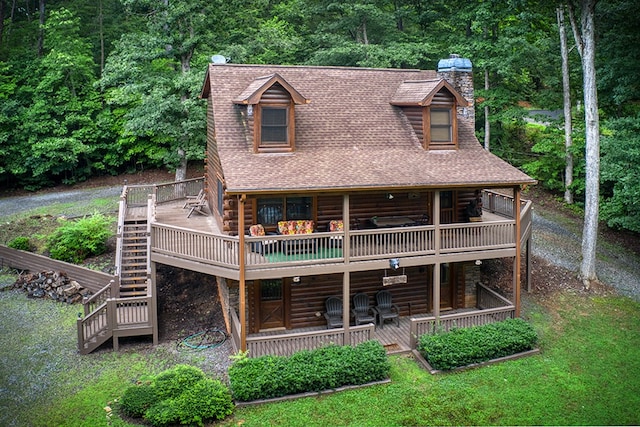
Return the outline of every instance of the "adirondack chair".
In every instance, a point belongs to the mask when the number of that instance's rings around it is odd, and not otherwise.
[[[203,210],[208,207],[207,205],[206,198],[206,194],[202,189],[198,195],[195,199],[188,199],[183,207],[184,208],[189,208],[189,212],[186,218],[188,218],[195,212],[206,216],[208,214]]]
[[[398,306],[392,303],[392,297],[390,293],[385,290],[380,290],[376,295],[376,300],[377,304],[374,308],[377,314],[378,318],[379,325],[383,328],[385,321],[389,319],[395,319],[397,325],[399,328],[399,316],[400,312]]]
[[[196,196],[186,196],[186,200],[183,206],[183,209],[188,207],[192,204],[197,202],[197,200],[200,200],[204,195],[204,191],[202,188]]]
[[[327,321],[327,328],[338,328],[343,327],[343,304],[341,299],[336,297],[328,297],[325,303],[326,309],[324,316]]]
[[[353,305],[354,307],[351,311],[355,319],[355,325],[365,324],[370,323],[376,323],[376,313],[373,309],[369,304],[369,298],[367,294],[361,293],[357,293],[353,298]]]

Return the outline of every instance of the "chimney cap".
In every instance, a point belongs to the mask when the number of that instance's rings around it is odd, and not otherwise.
[[[467,72],[472,72],[472,64],[470,60],[471,59],[463,58],[456,54],[451,54],[449,58],[445,59],[441,59],[438,63],[438,72],[454,71]]]

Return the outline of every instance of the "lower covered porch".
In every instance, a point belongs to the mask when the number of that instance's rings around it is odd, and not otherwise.
[[[482,284],[476,286],[477,298],[474,307],[451,309],[441,311],[410,314],[403,312],[398,322],[385,323],[381,325],[371,323],[356,325],[352,316],[348,327],[329,328],[325,326],[315,326],[299,327],[291,329],[277,328],[247,334],[244,338],[249,357],[258,357],[266,354],[287,356],[302,350],[310,350],[330,344],[347,345],[356,345],[369,340],[377,340],[387,349],[388,354],[406,353],[416,348],[419,336],[448,330],[458,327],[468,327],[493,323],[515,317],[515,306],[507,299]],[[230,313],[231,333],[236,351],[240,349],[243,337],[241,323],[235,310],[231,308]]]

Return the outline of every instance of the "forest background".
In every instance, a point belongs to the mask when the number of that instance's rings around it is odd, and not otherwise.
[[[560,40],[556,12],[560,0],[352,0],[0,0],[0,186],[33,190],[62,183],[72,184],[97,175],[116,174],[160,167],[175,170],[179,180],[188,162],[203,160],[206,134],[206,104],[199,97],[207,65],[216,54],[233,63],[284,64],[435,69],[439,60],[454,53],[472,60],[476,90],[476,130],[485,147],[539,180],[541,186],[560,195],[565,191],[565,155]],[[595,8],[597,54],[596,59],[601,134],[600,215],[611,227],[640,232],[640,35],[634,15],[640,8],[640,0],[601,0]],[[585,148],[581,61],[577,49],[571,48],[569,55],[573,125],[574,176],[571,188],[578,209],[584,201]]]

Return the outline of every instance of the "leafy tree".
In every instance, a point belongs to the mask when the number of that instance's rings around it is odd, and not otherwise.
[[[95,169],[100,169],[100,154],[96,151],[97,131],[94,119],[101,107],[98,95],[93,88],[95,67],[89,46],[78,34],[79,19],[66,9],[52,10],[45,26],[46,35],[44,45],[47,54],[36,65],[26,83],[20,90],[23,101],[21,105],[19,119],[13,140],[11,171],[28,188],[36,188],[61,180],[68,183],[84,179],[92,174]]]
[[[183,179],[186,173],[186,160],[203,158],[206,120],[204,105],[198,98],[203,78],[203,66],[194,72],[191,68],[192,59],[201,41],[202,34],[206,34],[205,17],[210,5],[206,2],[194,2],[180,1],[162,2],[149,0],[142,2],[126,2],[133,12],[141,9],[152,17],[145,32],[125,35],[120,39],[106,64],[101,84],[108,102],[114,111],[121,111],[118,129],[120,133],[117,144],[127,159],[144,156],[154,165],[163,165],[176,170],[176,179]]]
[[[640,170],[640,115],[610,120],[604,124],[607,131],[603,132],[602,141],[602,148],[601,177],[603,190],[602,195],[602,217],[610,227],[630,230],[636,232],[640,232]]]

